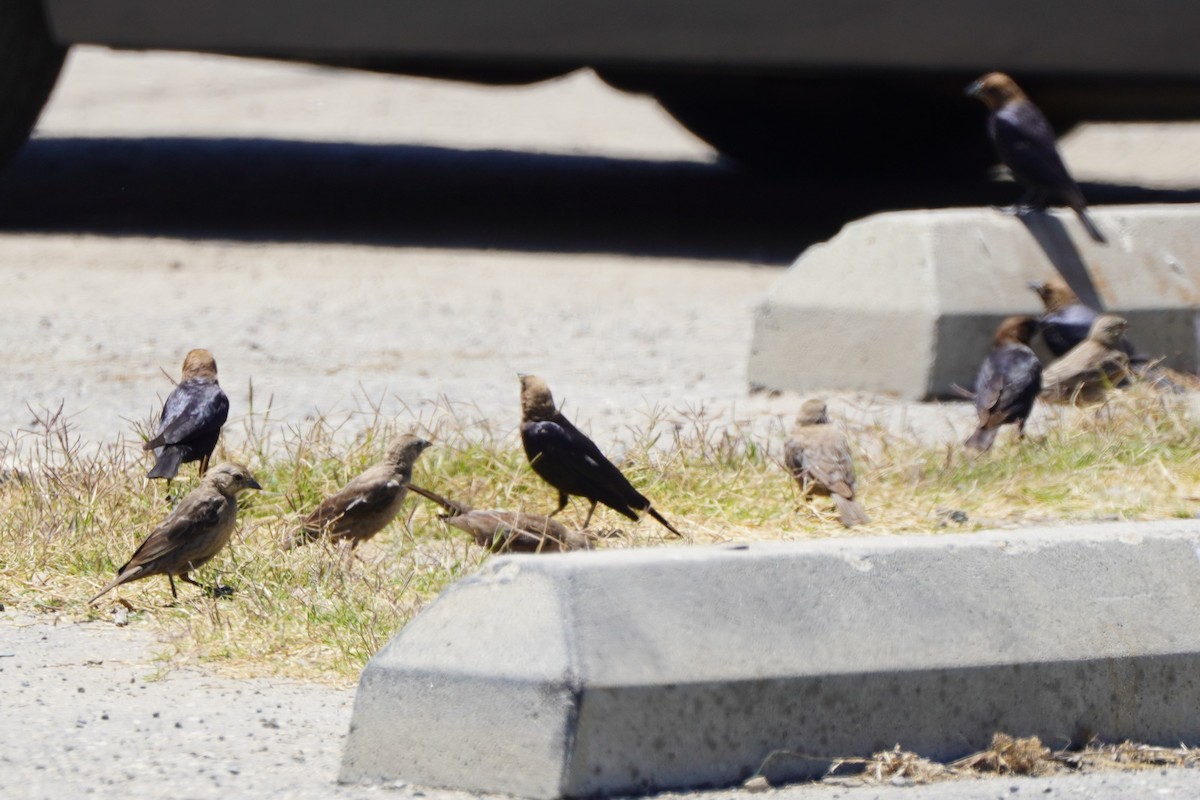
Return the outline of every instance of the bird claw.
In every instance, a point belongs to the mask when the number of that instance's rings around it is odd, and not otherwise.
[[[215,585],[211,587],[206,587],[205,592],[211,597],[215,598],[230,597],[235,594],[235,590],[233,587],[225,585]]]

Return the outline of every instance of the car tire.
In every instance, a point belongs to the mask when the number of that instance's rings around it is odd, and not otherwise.
[[[815,176],[843,175],[900,178],[916,176],[954,182],[979,180],[997,160],[987,139],[982,108],[962,95],[960,87],[920,87],[868,80],[808,81],[759,81],[744,79],[715,81],[708,85],[677,84],[655,88],[651,93],[675,119],[722,154],[757,172],[776,172]]]
[[[27,139],[55,83],[66,53],[66,48],[58,45],[51,38],[41,3],[37,0],[9,0],[0,19],[0,167],[8,162]]]

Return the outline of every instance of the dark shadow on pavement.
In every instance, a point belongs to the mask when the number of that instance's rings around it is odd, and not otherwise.
[[[0,177],[0,231],[159,236],[254,241],[337,242],[440,248],[500,249],[533,252],[585,252],[740,261],[772,265],[789,265],[808,245],[830,238],[846,222],[877,211],[1000,203],[1014,190],[1004,183],[948,183],[929,178],[884,180],[757,176],[725,163],[673,162],[491,150],[459,150],[429,146],[178,137],[137,139],[64,138],[32,140]],[[1085,188],[1093,202],[1175,202],[1200,200],[1200,191],[1167,193],[1094,186]]]

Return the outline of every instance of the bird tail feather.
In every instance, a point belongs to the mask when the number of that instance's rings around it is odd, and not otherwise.
[[[869,518],[860,504],[852,498],[847,498],[837,494],[832,495],[840,520],[844,526],[849,527],[870,522]]]
[[[664,517],[651,506],[646,507],[647,513],[664,526],[672,533],[676,536],[683,537],[682,533],[678,530]]]
[[[982,452],[987,452],[992,446],[998,429],[994,428],[985,428],[981,426],[964,443],[966,447]]]
[[[86,605],[91,605],[114,588],[133,579],[142,572],[142,566],[136,566],[125,572],[119,574],[98,593],[88,601]]]
[[[91,605],[114,588],[121,583],[121,578],[119,577],[105,586],[102,590],[89,600],[86,605]]]
[[[146,475],[150,478],[165,478],[170,480],[175,478],[182,462],[182,454],[177,448],[167,447],[159,454],[153,467]]]
[[[407,483],[406,486],[409,490],[413,491],[440,505],[448,511],[455,515],[462,515],[470,512],[472,509],[464,504],[456,502],[429,490],[420,487],[411,483]]]

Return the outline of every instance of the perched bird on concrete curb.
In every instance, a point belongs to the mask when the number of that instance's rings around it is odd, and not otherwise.
[[[1093,240],[1102,244],[1107,241],[1087,213],[1087,206],[1082,192],[1068,171],[1057,148],[1054,130],[1042,112],[1006,73],[993,72],[983,76],[966,88],[967,94],[980,100],[989,108],[988,132],[1000,158],[1027,192],[1019,204],[1041,209],[1051,200],[1061,200],[1075,212]]]
[[[228,463],[216,467],[204,476],[197,487],[183,498],[167,518],[154,529],[129,560],[118,570],[117,577],[89,601],[89,605],[117,586],[154,575],[165,575],[169,578],[173,598],[177,596],[174,578],[205,588],[188,574],[206,563],[226,545],[234,529],[237,513],[237,494],[246,489],[262,489],[244,466]]]
[[[216,363],[210,352],[204,349],[193,349],[187,355],[183,363],[181,380],[169,395],[165,403],[156,435],[143,445],[143,450],[155,450],[156,462],[147,477],[174,479],[181,464],[199,460],[199,475],[204,476],[229,411],[228,398],[218,384]]]
[[[496,553],[513,552],[537,553],[592,549],[593,538],[583,531],[572,531],[561,523],[544,515],[496,510],[477,510],[410,483],[408,488],[442,506],[447,511],[438,516],[442,521],[471,535],[477,545]]]
[[[1097,317],[1092,326],[1088,338],[1044,369],[1042,396],[1052,400],[1067,400],[1077,397],[1087,402],[1102,399],[1105,391],[1130,377],[1129,357],[1119,349],[1119,341],[1126,328],[1126,320],[1116,315],[1104,314]]]
[[[1055,357],[1061,356],[1086,339],[1099,312],[1083,303],[1062,278],[1052,278],[1046,281],[1031,281],[1028,285],[1040,298],[1046,311],[1039,320],[1040,331],[1047,347]],[[1120,349],[1132,358],[1134,354],[1133,345],[1123,336],[1119,343]]]
[[[583,528],[587,527],[598,503],[602,503],[628,518],[637,521],[639,512],[646,512],[677,536],[682,536],[599,450],[597,446],[558,411],[547,384],[535,375],[520,375],[522,418],[520,433],[526,455],[535,473],[558,491],[559,503],[551,517],[564,509],[571,495],[586,497],[591,503]]]
[[[803,404],[785,448],[785,464],[807,498],[813,495],[829,496],[833,499],[842,524],[847,527],[867,523],[869,519],[861,505],[855,499],[855,474],[847,436],[828,423],[826,403],[819,399],[810,399]]]
[[[350,480],[343,489],[325,500],[303,521],[301,530],[288,548],[300,546],[325,535],[334,541],[349,541],[352,549],[375,535],[390,523],[399,512],[407,493],[407,484],[411,480],[413,467],[418,457],[431,443],[412,434],[405,434],[397,437],[389,444],[385,458]]]
[[[1016,424],[1019,438],[1024,436],[1024,427],[1042,387],[1042,364],[1028,345],[1037,330],[1037,322],[1030,316],[1012,316],[1002,321],[994,336],[992,350],[985,359],[977,375],[974,390],[974,401],[979,420],[978,429],[965,441],[965,446],[983,452],[990,449],[1000,426],[1007,424]]]

